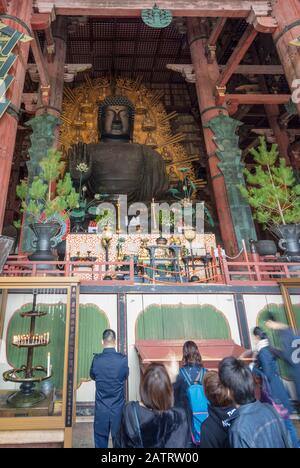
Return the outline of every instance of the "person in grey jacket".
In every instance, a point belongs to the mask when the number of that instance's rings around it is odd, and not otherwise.
[[[283,421],[271,405],[264,404],[256,400],[255,395],[255,383],[250,369],[241,361],[233,357],[229,357],[224,359],[220,364],[219,369],[219,374],[220,380],[223,385],[228,391],[238,411],[229,431],[229,442],[231,448],[293,448]]]

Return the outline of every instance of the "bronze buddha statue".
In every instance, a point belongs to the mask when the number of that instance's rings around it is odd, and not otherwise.
[[[82,182],[86,185],[91,196],[96,194],[121,195],[128,195],[128,202],[149,202],[154,198],[159,200],[167,192],[169,184],[164,161],[160,154],[150,147],[145,145],[131,143],[133,133],[135,109],[131,101],[123,96],[110,96],[100,104],[98,121],[100,140],[99,144],[89,144],[79,143],[71,147],[69,154],[70,171],[74,182],[78,182],[82,175]],[[81,173],[78,169],[81,163],[86,172]]]

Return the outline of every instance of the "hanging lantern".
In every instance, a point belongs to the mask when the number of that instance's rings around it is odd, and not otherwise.
[[[152,9],[148,9],[142,10],[142,19],[145,24],[150,27],[158,29],[162,29],[167,27],[172,23],[173,17],[172,12],[168,10],[161,9],[155,4],[153,8]]]

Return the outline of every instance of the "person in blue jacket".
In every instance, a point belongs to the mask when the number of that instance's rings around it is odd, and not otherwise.
[[[278,350],[278,349],[273,350],[278,357],[283,360],[288,364],[291,376],[294,382],[297,396],[297,399],[300,405],[300,352],[299,343],[300,339],[299,336],[299,332],[297,336],[294,332],[289,326],[283,323],[277,322],[273,316],[265,324],[267,328],[277,333],[280,339],[282,349]]]
[[[103,332],[103,352],[94,356],[90,372],[90,378],[96,382],[96,397],[94,426],[95,448],[108,448],[109,433],[111,432],[113,443],[119,430],[123,410],[125,403],[125,383],[129,375],[128,360],[126,356],[116,351],[116,333],[112,330],[108,329]]]
[[[257,369],[254,368],[254,373],[265,376],[269,384],[272,399],[276,402],[282,404],[288,411],[290,416],[292,414],[293,410],[288,393],[279,374],[279,368],[275,357],[271,350],[267,334],[259,327],[257,327],[252,331],[257,343]],[[300,444],[294,425],[289,417],[285,422],[288,431],[294,448],[299,448]]]

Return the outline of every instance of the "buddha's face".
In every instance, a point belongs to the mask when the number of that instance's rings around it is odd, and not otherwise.
[[[112,106],[107,107],[103,115],[102,125],[103,125],[102,137],[106,138],[121,139],[130,139],[131,128],[131,124],[130,119],[129,110],[127,106]]]

